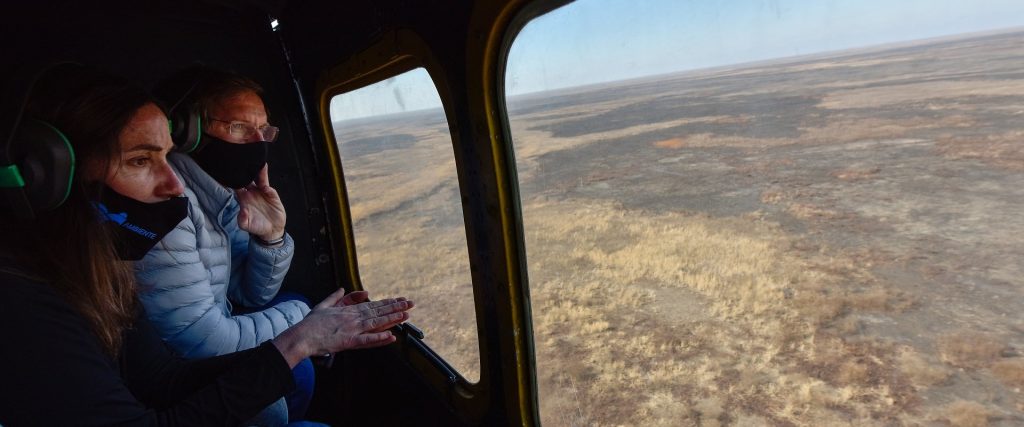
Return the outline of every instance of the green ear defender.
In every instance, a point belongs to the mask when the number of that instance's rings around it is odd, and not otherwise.
[[[203,134],[203,123],[201,111],[194,96],[201,85],[209,78],[205,67],[199,66],[194,66],[178,72],[158,83],[153,92],[164,103],[169,106],[167,112],[169,117],[171,136],[178,151],[189,153],[197,149],[200,145]]]
[[[9,83],[22,86],[21,98],[4,98],[8,101],[21,101],[14,116],[14,128],[0,154],[0,204],[20,218],[33,218],[36,214],[57,208],[68,198],[75,169],[75,154],[69,140],[60,130],[48,123],[23,116],[22,112],[40,75],[57,66],[81,66],[77,64],[63,63],[45,67],[33,75],[29,83],[14,81]],[[9,89],[6,94],[12,94]]]
[[[194,151],[200,144],[202,136],[202,120],[200,114],[194,111],[191,105],[184,107],[176,104],[168,113],[170,117],[169,123],[171,136],[177,150],[187,153]]]

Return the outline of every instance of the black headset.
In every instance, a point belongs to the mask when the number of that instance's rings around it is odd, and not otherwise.
[[[168,110],[171,136],[177,150],[187,153],[194,151],[200,144],[202,136],[202,120],[201,113],[197,111],[193,102],[185,102],[185,96]],[[194,90],[195,86],[186,93],[186,96]]]
[[[154,94],[169,105],[168,112],[172,139],[178,151],[189,153],[193,152],[200,146],[203,132],[202,114],[193,96],[196,89],[207,80],[206,70],[199,65],[195,65],[186,72],[175,76],[171,79],[162,83],[154,90]]]
[[[37,82],[44,73],[57,66],[80,65],[71,63],[60,63],[37,68],[33,72],[29,66],[16,71],[4,93],[3,106],[0,113],[4,118],[4,123],[0,124],[0,132],[9,128],[0,151],[0,206],[20,218],[31,219],[39,213],[55,209],[69,197],[76,161],[74,151],[69,140],[61,131],[51,124],[24,116],[24,111]]]

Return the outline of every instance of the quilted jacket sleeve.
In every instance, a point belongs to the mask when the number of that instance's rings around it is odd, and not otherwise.
[[[308,313],[309,309],[304,303],[297,301],[286,301],[261,311],[243,315],[231,315],[225,302],[217,300],[211,287],[210,275],[197,249],[196,227],[193,221],[185,219],[134,266],[139,285],[139,295],[149,317],[161,336],[186,358],[202,358],[252,348],[272,338],[299,321]]]
[[[224,222],[221,226],[228,236],[231,253],[230,277],[228,295],[232,302],[251,308],[261,307],[268,303],[276,296],[282,285],[293,257],[295,245],[292,237],[285,233],[285,240],[281,246],[272,248],[263,246],[250,239],[249,233],[241,229],[236,222],[240,208],[235,198],[231,197],[221,216]]]

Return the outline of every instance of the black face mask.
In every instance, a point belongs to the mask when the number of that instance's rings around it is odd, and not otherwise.
[[[243,144],[230,143],[205,133],[205,137],[209,142],[191,155],[200,167],[212,177],[223,185],[233,189],[244,188],[255,180],[259,172],[267,162],[269,143],[265,141],[252,142]]]
[[[135,261],[140,259],[167,234],[177,226],[188,215],[188,199],[184,197],[175,197],[165,201],[154,203],[144,203],[123,195],[105,186],[99,201],[93,201],[93,205],[97,209],[100,220],[115,228],[117,252],[121,259]]]

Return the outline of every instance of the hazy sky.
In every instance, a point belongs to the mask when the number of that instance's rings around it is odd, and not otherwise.
[[[948,35],[1024,26],[1024,0],[594,0],[579,0],[530,22],[517,37],[510,52],[506,77],[506,93],[513,95],[679,71]],[[437,107],[440,101],[426,72],[421,69],[335,98],[331,106],[332,119],[336,120]]]

